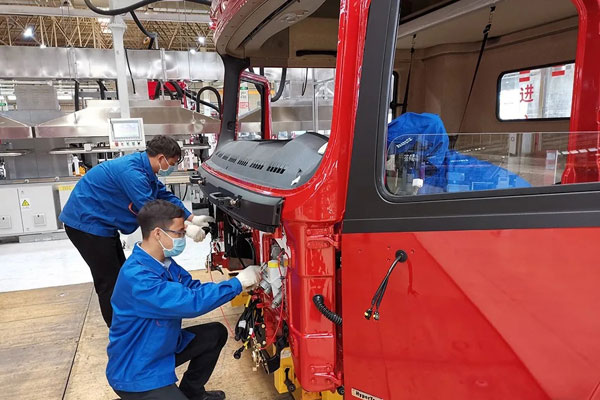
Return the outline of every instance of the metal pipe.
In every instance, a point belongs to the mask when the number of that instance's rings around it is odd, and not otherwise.
[[[113,45],[115,57],[115,63],[117,75],[117,87],[121,113],[121,118],[130,118],[129,99],[127,85],[125,52],[123,39],[126,26],[121,16],[118,15],[113,17],[109,27],[111,29],[113,38]]]
[[[401,38],[412,35],[418,32],[443,23],[461,16],[498,3],[503,0],[464,0],[454,3],[415,19],[402,24],[398,27],[397,34],[397,38]]]

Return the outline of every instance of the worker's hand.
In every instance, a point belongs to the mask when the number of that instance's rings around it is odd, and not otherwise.
[[[213,223],[214,222],[214,218],[209,216],[202,215],[200,216],[193,216],[192,220],[190,222],[195,225],[201,227],[208,227],[209,223]]]
[[[186,227],[186,235],[190,238],[195,242],[200,242],[204,240],[206,236],[206,234],[202,227],[189,222],[190,221],[186,221],[185,223]]]
[[[240,281],[243,291],[248,291],[254,289],[260,283],[261,279],[261,273],[260,266],[253,265],[247,267],[239,273],[236,278]]]

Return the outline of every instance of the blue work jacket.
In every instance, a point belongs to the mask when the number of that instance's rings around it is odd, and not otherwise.
[[[97,165],[82,177],[73,190],[59,218],[65,225],[97,236],[108,237],[116,236],[118,231],[127,234],[133,233],[138,227],[135,214],[141,209],[146,202],[157,199],[166,200],[182,208],[185,212],[185,219],[191,214],[177,197],[167,190],[154,173],[146,152],[137,152],[112,160]]]
[[[242,291],[241,282],[236,278],[217,283],[203,283],[192,279],[190,274],[172,260],[167,259],[165,265],[155,259],[136,244],[132,254],[121,268],[112,297],[113,316],[109,334],[107,378],[111,386],[117,390],[129,392],[142,392],[170,385],[177,381],[175,370],[175,354],[181,352],[193,338],[193,334],[181,329],[182,318],[192,318],[206,313],[231,300]]]

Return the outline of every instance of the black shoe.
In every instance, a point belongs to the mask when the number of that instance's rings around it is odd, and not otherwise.
[[[226,396],[224,392],[222,391],[206,391],[204,394],[197,396],[194,397],[193,400],[225,400]]]

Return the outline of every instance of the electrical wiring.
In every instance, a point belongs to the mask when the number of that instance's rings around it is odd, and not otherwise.
[[[387,288],[388,283],[391,275],[398,263],[405,263],[408,259],[407,253],[401,250],[397,252],[396,258],[391,265],[379,286],[376,291],[372,299],[370,308],[365,311],[364,316],[368,321],[372,315],[375,320],[379,320],[380,315],[379,313],[379,309]],[[410,268],[410,261],[409,266]]]
[[[230,335],[230,337],[235,337],[235,335],[234,331],[231,327],[226,317],[222,306],[219,306],[223,319],[226,325]],[[215,283],[214,278],[213,280],[212,272],[209,267],[208,272],[209,274],[212,282]],[[210,257],[210,253],[209,256],[207,257]]]

